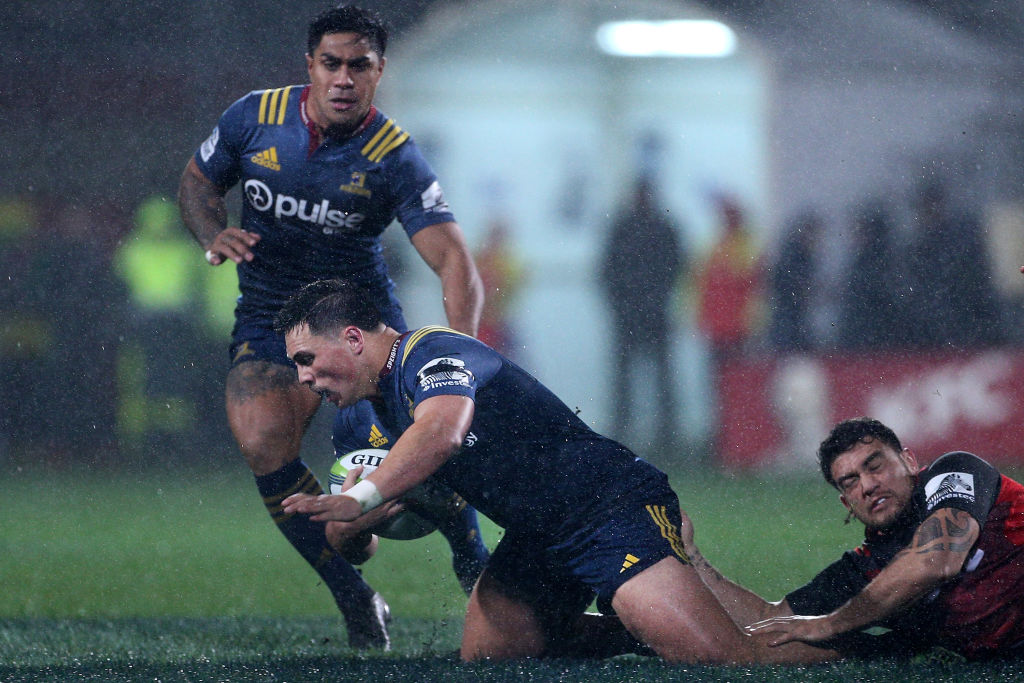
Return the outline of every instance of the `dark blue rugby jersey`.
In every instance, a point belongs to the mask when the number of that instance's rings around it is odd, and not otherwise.
[[[304,108],[309,86],[290,87],[251,92],[228,107],[211,135],[195,153],[195,162],[210,181],[226,188],[242,183],[243,199],[241,228],[262,235],[254,250],[255,259],[237,266],[241,293],[240,311],[273,314],[301,285],[320,279],[344,277],[367,287],[390,292],[393,287],[382,258],[380,235],[396,217],[410,236],[430,225],[454,220],[434,174],[409,135],[392,120],[373,108],[368,124],[348,140],[326,139],[312,150],[316,136]]]
[[[412,412],[420,402],[436,395],[463,395],[475,400],[475,415],[462,448],[433,475],[497,524],[507,529],[545,530],[555,534],[614,505],[618,496],[644,488],[661,473],[615,442],[594,432],[566,405],[531,375],[481,342],[447,328],[427,327],[405,335],[399,347],[394,367],[381,381],[384,402],[376,406],[382,432],[398,436],[413,423]],[[352,428],[359,441],[372,430],[363,424]]]
[[[332,441],[336,457],[340,457],[355,450],[370,448],[390,449],[396,439],[377,415],[369,401],[360,401],[353,406],[338,410],[333,421]]]

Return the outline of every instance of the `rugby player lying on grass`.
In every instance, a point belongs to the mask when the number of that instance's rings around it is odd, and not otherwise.
[[[911,450],[905,449],[891,429],[871,418],[858,418],[838,423],[818,449],[819,464],[826,481],[838,489],[841,503],[865,526],[865,542],[778,602],[768,602],[719,574],[694,546],[692,524],[684,518],[683,539],[694,566],[737,624],[750,633],[765,635],[772,646],[797,641],[827,645],[841,654],[871,654],[918,651],[937,646],[973,658],[1016,653],[1024,641],[1024,488],[978,457],[964,452],[948,453],[921,470]]]
[[[286,513],[310,514],[313,521],[355,521],[432,477],[450,488],[506,531],[469,598],[460,656],[466,659],[529,657],[562,653],[558,644],[579,638],[585,610],[596,595],[603,612],[613,609],[626,632],[669,661],[719,663],[821,660],[826,652],[798,642],[772,649],[739,629],[690,565],[678,534],[679,502],[665,475],[616,442],[591,431],[573,411],[528,373],[478,340],[445,328],[429,327],[403,334],[387,326],[362,290],[348,282],[334,280],[308,284],[278,314],[274,328],[285,337],[288,356],[297,364],[299,381],[341,407],[369,398],[383,424],[398,438],[376,471],[339,495],[293,495],[282,502]],[[594,655],[611,654],[621,641],[601,643],[600,634],[593,634]],[[595,621],[621,635],[616,619]]]

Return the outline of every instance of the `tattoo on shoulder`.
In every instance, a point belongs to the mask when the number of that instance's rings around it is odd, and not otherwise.
[[[928,544],[944,535],[941,523],[939,520],[933,517],[929,517],[918,529],[914,537],[914,546],[920,547]]]
[[[972,516],[962,510],[952,509],[950,515],[946,517],[946,531],[949,536],[954,537],[962,537],[970,534],[970,524]]]
[[[913,551],[921,554],[926,553],[946,551],[953,552],[967,552],[973,543],[970,537],[972,528],[971,524],[973,519],[969,513],[953,508],[942,509],[924,521],[918,529],[912,542]]]

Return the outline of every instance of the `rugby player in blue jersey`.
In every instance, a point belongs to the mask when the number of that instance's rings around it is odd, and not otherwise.
[[[237,264],[240,291],[230,349],[231,364],[226,383],[226,407],[231,430],[253,474],[267,509],[283,534],[322,577],[345,616],[350,644],[359,647],[387,647],[386,604],[326,541],[323,524],[282,511],[281,500],[298,491],[317,493],[323,489],[299,456],[301,439],[321,401],[298,383],[281,336],[272,330],[273,317],[285,301],[304,284],[323,278],[343,276],[359,283],[393,328],[405,329],[405,322],[382,256],[381,233],[396,217],[421,257],[439,276],[449,325],[468,334],[476,333],[482,302],[482,286],[461,231],[447,205],[437,179],[408,133],[372,105],[384,67],[387,32],[377,14],[352,7],[337,7],[318,15],[309,26],[306,64],[311,83],[251,92],[231,105],[186,166],[178,193],[183,220],[215,267],[229,259]],[[241,184],[243,198],[241,227],[228,226],[225,195],[229,188]]]
[[[310,514],[312,520],[351,522],[373,514],[429,477],[450,487],[506,531],[471,594],[465,622],[461,654],[464,659],[528,657],[562,653],[561,643],[575,638],[587,622],[583,613],[595,596],[604,613],[610,608],[633,638],[668,660],[698,662],[794,661],[811,646],[769,648],[739,630],[690,564],[679,537],[680,511],[666,476],[616,442],[592,431],[573,411],[528,373],[478,340],[446,328],[428,327],[404,333],[388,326],[364,292],[354,283],[336,280],[307,285],[279,312],[274,328],[285,337],[288,354],[297,365],[300,382],[341,408],[369,398],[387,429],[398,437],[378,469],[339,495],[296,494],[282,501],[285,512]],[[594,638],[590,654],[618,654],[609,640],[603,650]]]

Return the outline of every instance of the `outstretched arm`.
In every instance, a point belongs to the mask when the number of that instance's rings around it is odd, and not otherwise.
[[[475,405],[471,398],[455,395],[438,395],[420,402],[415,408],[413,424],[401,435],[377,469],[350,491],[354,494],[359,490],[359,498],[346,494],[313,496],[306,494],[296,494],[285,499],[282,504],[286,513],[298,512],[312,515],[313,521],[352,521],[387,501],[396,499],[424,481],[447,461],[461,446],[472,421]],[[362,497],[366,482],[370,482],[375,489],[375,500],[368,505]]]
[[[692,522],[685,512],[681,510],[682,523],[681,534],[687,553],[702,580],[718,600],[739,628],[743,628],[758,621],[773,617],[790,616],[793,612],[785,600],[778,602],[769,602],[758,595],[722,575],[701,553],[694,541],[694,530]]]
[[[453,222],[444,222],[427,227],[414,234],[410,240],[422,258],[440,278],[445,312],[451,328],[472,336],[477,334],[484,296],[482,282],[458,224]]]
[[[969,513],[953,508],[941,508],[928,517],[918,528],[912,540],[874,580],[848,602],[828,615],[813,617],[794,616],[770,618],[748,627],[748,632],[767,635],[772,646],[796,640],[808,642],[820,641],[879,621],[918,601],[959,573],[980,532],[980,525]]]

